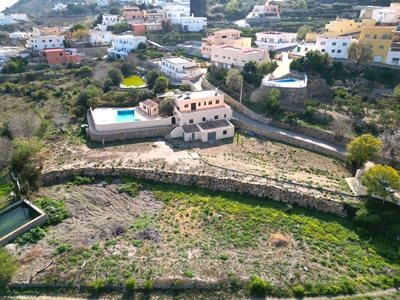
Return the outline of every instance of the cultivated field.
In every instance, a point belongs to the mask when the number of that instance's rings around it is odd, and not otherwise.
[[[400,272],[400,266],[395,243],[385,239],[363,237],[350,221],[336,217],[263,199],[258,199],[226,193],[217,193],[205,190],[143,182],[139,184],[127,179],[122,183],[114,182],[91,185],[78,185],[70,184],[41,189],[35,197],[47,196],[64,201],[71,216],[60,224],[48,228],[47,236],[36,244],[17,247],[13,250],[19,258],[21,266],[13,281],[53,282],[85,284],[101,281],[108,284],[122,284],[129,278],[135,278],[139,284],[168,283],[174,285],[185,285],[193,279],[208,283],[220,282],[234,290],[254,274],[272,283],[275,294],[290,295],[290,287],[301,285],[310,294],[353,292],[393,286],[393,277]]]

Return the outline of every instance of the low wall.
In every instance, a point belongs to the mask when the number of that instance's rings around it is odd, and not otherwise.
[[[8,244],[10,242],[27,232],[31,229],[35,227],[43,225],[47,220],[48,218],[46,214],[41,210],[28,201],[24,200],[16,203],[10,206],[3,210],[4,211],[10,210],[16,206],[21,205],[19,204],[24,203],[34,210],[39,214],[39,216],[18,228],[0,239],[0,246],[4,246]]]
[[[237,119],[231,121],[236,127],[243,130],[248,131],[254,132],[256,134],[278,141],[299,147],[308,150],[339,159],[340,160],[345,160],[346,156],[343,154],[323,147],[319,147],[318,145],[306,142],[302,140],[298,139],[285,135],[274,132],[264,129],[253,126],[247,123]]]
[[[335,214],[343,217],[347,216],[344,203],[331,199],[317,195],[306,194],[296,190],[281,186],[265,179],[261,181],[255,181],[254,179],[240,180],[235,178],[185,172],[171,171],[142,168],[104,167],[106,168],[77,168],[51,171],[42,174],[44,185],[52,185],[64,182],[75,176],[90,176],[101,177],[110,176],[115,177],[126,176],[166,183],[188,186],[193,186],[218,191],[231,192],[249,195],[262,198],[266,198],[274,200],[297,205]]]

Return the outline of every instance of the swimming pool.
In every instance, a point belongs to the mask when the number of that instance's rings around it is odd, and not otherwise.
[[[136,122],[144,120],[145,118],[139,114],[137,112],[135,109],[126,109],[124,110],[118,110],[116,114],[116,123],[117,123]]]
[[[5,236],[25,224],[39,216],[39,213],[25,204],[26,203],[21,203],[21,204],[9,210],[4,211],[0,216],[0,238]]]
[[[284,78],[286,79],[281,79],[273,80],[274,82],[285,83],[290,83],[300,81],[293,78]]]

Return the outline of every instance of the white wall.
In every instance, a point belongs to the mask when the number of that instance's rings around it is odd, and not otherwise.
[[[31,47],[33,51],[42,51],[45,49],[60,48],[65,49],[64,45],[63,40],[64,42],[64,36],[41,36],[37,37],[32,37],[28,39],[27,43],[27,47]]]
[[[177,123],[182,126],[185,125],[195,124],[210,121],[225,119],[230,120],[232,117],[232,109],[226,105],[225,107],[203,110],[182,113],[177,111],[176,115],[177,119]],[[218,116],[218,119],[215,119],[215,116]],[[193,120],[193,123],[190,123],[190,120]]]
[[[387,56],[386,63],[387,64],[391,65],[400,66],[400,51],[389,51]],[[399,48],[398,50],[400,50]]]

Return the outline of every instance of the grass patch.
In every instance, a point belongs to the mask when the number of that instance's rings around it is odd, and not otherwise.
[[[124,79],[122,83],[123,86],[128,87],[135,87],[133,88],[145,87],[146,85],[145,81],[139,76],[137,75],[132,75],[132,76],[125,78]]]

